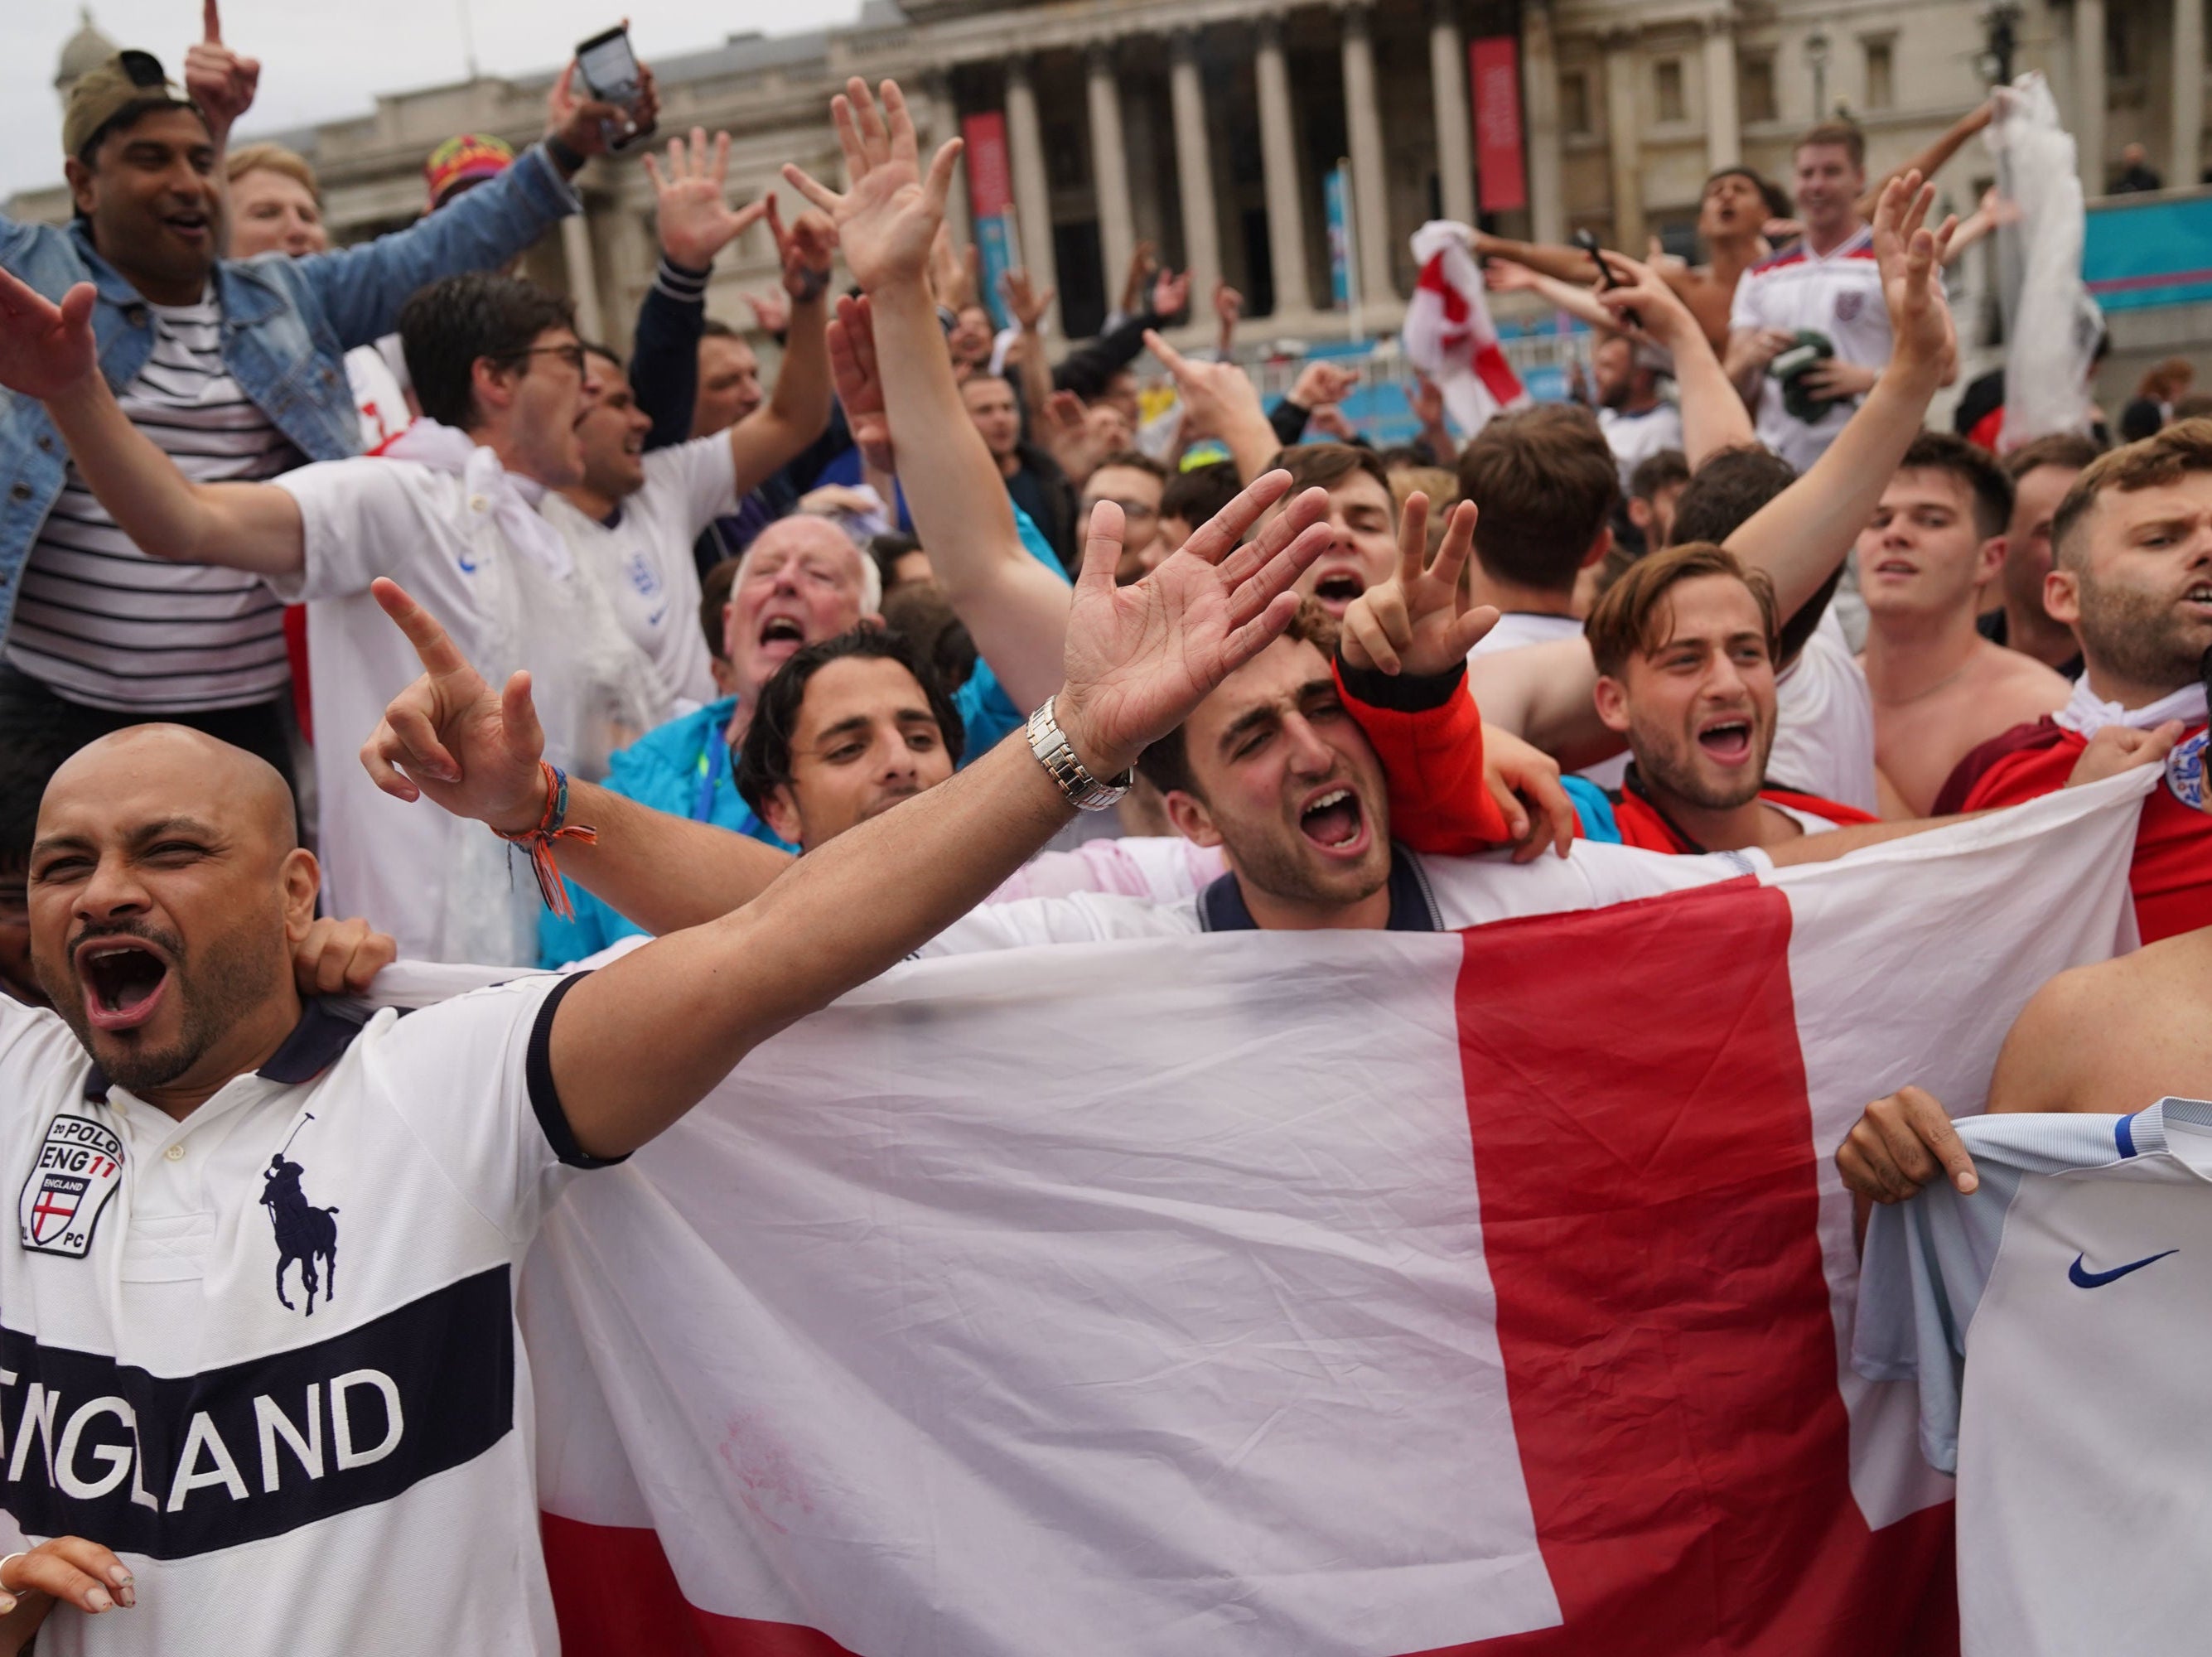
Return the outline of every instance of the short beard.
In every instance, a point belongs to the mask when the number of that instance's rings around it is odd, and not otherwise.
[[[1269,895],[1284,901],[1323,907],[1346,907],[1365,900],[1389,883],[1388,841],[1378,834],[1373,844],[1386,850],[1375,875],[1355,887],[1316,880],[1313,869],[1267,836],[1255,835],[1249,845],[1238,845],[1224,835],[1224,849],[1240,877]],[[1364,871],[1357,866],[1344,869],[1342,879],[1348,883],[1362,879]]]
[[[1646,786],[1660,790],[1703,810],[1734,810],[1756,799],[1764,784],[1765,766],[1772,739],[1772,731],[1761,732],[1753,719],[1751,740],[1759,746],[1758,764],[1746,769],[1738,786],[1725,791],[1705,780],[1672,736],[1644,731],[1634,731],[1632,743],[1638,774]]]
[[[111,1082],[142,1096],[185,1075],[233,1029],[261,1005],[270,992],[272,969],[281,979],[289,977],[289,960],[279,937],[274,950],[264,933],[240,930],[210,943],[198,968],[178,936],[150,927],[118,928],[102,936],[139,938],[161,946],[171,958],[167,992],[179,997],[180,1029],[173,1043],[159,1049],[143,1047],[133,1032],[108,1033],[94,1030],[87,1017],[83,988],[72,970],[38,974],[50,1001]]]
[[[2192,637],[2169,601],[2125,586],[2099,583],[2085,568],[2079,572],[2078,619],[2074,626],[2086,657],[2096,662],[2100,677],[2108,675],[2134,685],[2173,691],[2197,682],[2208,641]]]

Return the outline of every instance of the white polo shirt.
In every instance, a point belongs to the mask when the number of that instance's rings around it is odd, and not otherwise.
[[[1826,255],[1814,254],[1801,238],[1747,270],[1739,280],[1731,306],[1730,329],[1736,330],[1819,331],[1830,339],[1839,361],[1878,369],[1887,362],[1892,352],[1892,336],[1869,226],[1864,225]],[[1856,410],[1856,402],[1849,399],[1832,407],[1820,421],[1808,424],[1788,415],[1778,383],[1770,376],[1762,377],[1755,428],[1759,440],[1802,472],[1819,458]]]
[[[514,1315],[514,1275],[569,1165],[586,1166],[551,1088],[545,1034],[566,979],[533,975],[405,1017],[317,1003],[262,1071],[236,1078],[180,1123],[106,1082],[61,1018],[0,998],[0,1160],[17,1222],[0,1241],[0,1411],[5,1510],[31,1539],[76,1533],[112,1547],[135,1573],[137,1605],[90,1618],[62,1605],[38,1636],[40,1657],[293,1657],[310,1652],[392,1657],[442,1652],[534,1657],[559,1649],[537,1528],[530,1380]]]
[[[702,591],[692,545],[714,519],[737,512],[732,453],[726,434],[659,449],[643,455],[644,484],[620,502],[611,524],[591,519],[559,495],[548,492],[538,510],[558,530],[581,566],[599,584],[624,632],[653,665],[660,695],[653,725],[716,699],[710,652],[697,617]]]

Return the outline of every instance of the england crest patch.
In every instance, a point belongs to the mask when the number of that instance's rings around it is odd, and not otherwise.
[[[1835,296],[1834,314],[1839,322],[1848,323],[1856,319],[1863,308],[1865,296],[1856,290],[1847,290]]]
[[[2206,774],[2207,738],[2212,733],[2203,730],[2178,744],[2172,751],[2166,764],[2165,779],[2166,787],[2184,804],[2195,810],[2204,810],[2207,793]]]
[[[19,1197],[19,1229],[24,1249],[82,1258],[88,1252],[99,1218],[120,1183],[125,1149],[120,1136],[94,1120],[64,1114],[52,1120]]]

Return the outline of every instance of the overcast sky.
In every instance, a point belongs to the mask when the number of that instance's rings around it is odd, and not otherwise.
[[[621,5],[633,4],[632,39],[645,59],[710,46],[737,32],[785,33],[852,21],[858,0],[223,0],[226,42],[263,60],[258,104],[239,129],[243,137],[366,113],[378,94],[464,79],[470,37],[484,74],[518,73],[552,67],[569,55],[575,43],[619,21]],[[61,174],[59,105],[52,83],[60,47],[80,24],[76,0],[0,0],[0,199],[18,190],[58,181]],[[185,48],[199,36],[201,0],[94,0],[94,21],[112,40],[152,52],[179,77]]]

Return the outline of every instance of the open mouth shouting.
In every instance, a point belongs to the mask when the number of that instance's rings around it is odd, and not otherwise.
[[[1320,850],[1333,857],[1353,859],[1366,852],[1370,838],[1369,824],[1357,791],[1348,786],[1336,785],[1317,792],[1301,808],[1298,822],[1302,833]]]
[[[1699,748],[1707,756],[1731,768],[1748,763],[1753,755],[1753,723],[1748,715],[1728,714],[1709,722],[1696,734]]]
[[[1313,588],[1313,595],[1330,615],[1340,620],[1354,601],[1364,593],[1365,584],[1364,576],[1355,569],[1340,567],[1321,573]]]
[[[158,947],[134,937],[111,933],[89,939],[77,947],[73,958],[83,992],[87,1020],[95,1029],[118,1032],[138,1028],[150,1018],[161,1003],[171,977],[170,963]]]
[[[757,637],[760,655],[765,659],[781,663],[797,652],[806,642],[805,627],[797,617],[786,614],[775,614],[762,617]]]

